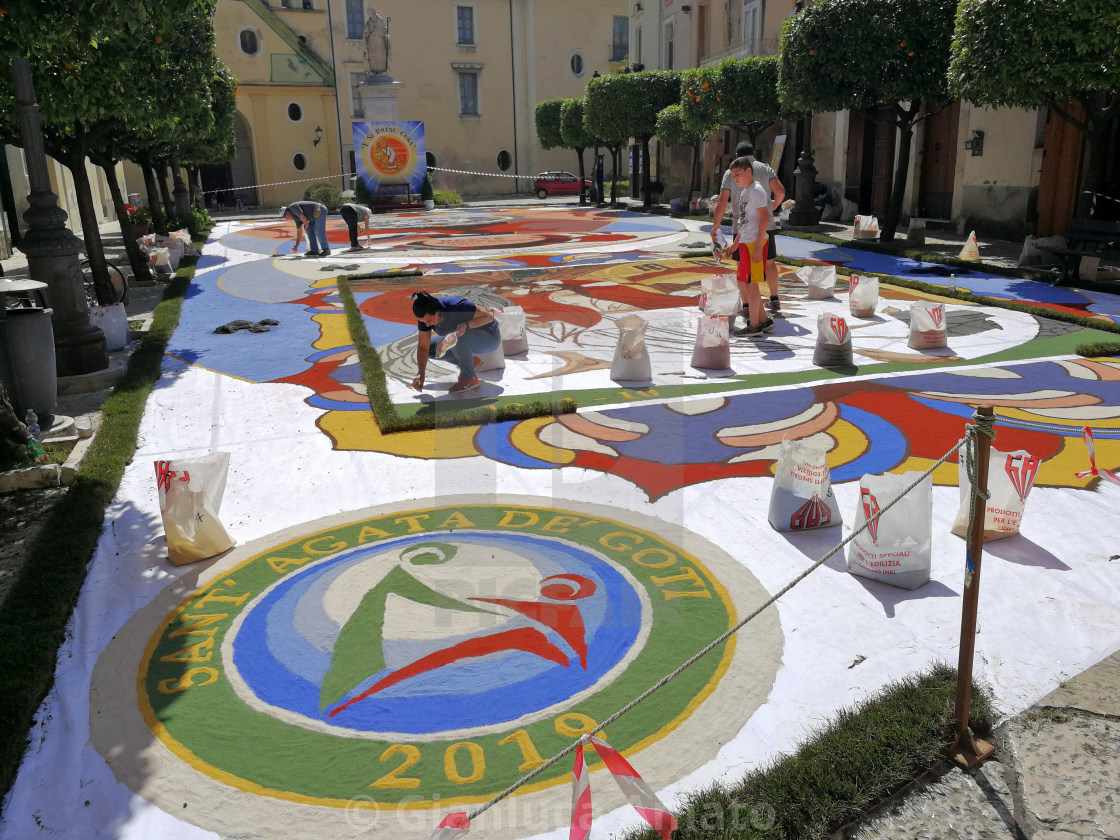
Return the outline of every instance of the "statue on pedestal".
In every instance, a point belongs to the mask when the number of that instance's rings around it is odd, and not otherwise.
[[[378,15],[374,9],[366,22],[363,34],[368,68],[371,76],[387,73],[390,61],[390,48],[388,24],[392,20]]]

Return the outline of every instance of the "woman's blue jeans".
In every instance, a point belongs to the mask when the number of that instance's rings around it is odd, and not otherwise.
[[[476,375],[473,356],[481,356],[494,350],[501,344],[501,334],[496,320],[481,327],[467,329],[457,342],[443,357],[455,363],[460,370],[460,379],[470,379]],[[430,343],[430,357],[435,359],[439,343],[443,337],[433,334]]]

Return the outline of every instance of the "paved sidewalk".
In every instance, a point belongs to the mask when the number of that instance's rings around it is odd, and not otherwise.
[[[931,779],[920,782],[858,828],[838,834],[847,840],[900,840],[905,837],[926,840],[1066,840],[1120,837],[1120,796],[1117,792],[1117,780],[1120,776],[1120,651],[1064,684],[1028,710],[1003,723],[996,732],[997,755],[970,774],[948,765]]]

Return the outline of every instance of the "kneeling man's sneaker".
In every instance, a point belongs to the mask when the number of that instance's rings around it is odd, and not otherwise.
[[[461,393],[479,388],[480,383],[479,378],[475,376],[468,379],[461,379],[449,388],[449,393]]]

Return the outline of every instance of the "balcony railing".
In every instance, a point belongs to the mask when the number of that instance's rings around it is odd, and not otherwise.
[[[701,58],[699,66],[703,67],[714,66],[724,59],[731,58],[738,59],[759,56],[768,56],[777,54],[779,46],[779,39],[758,39],[760,40],[747,41],[738,43],[716,52],[705,55]]]

